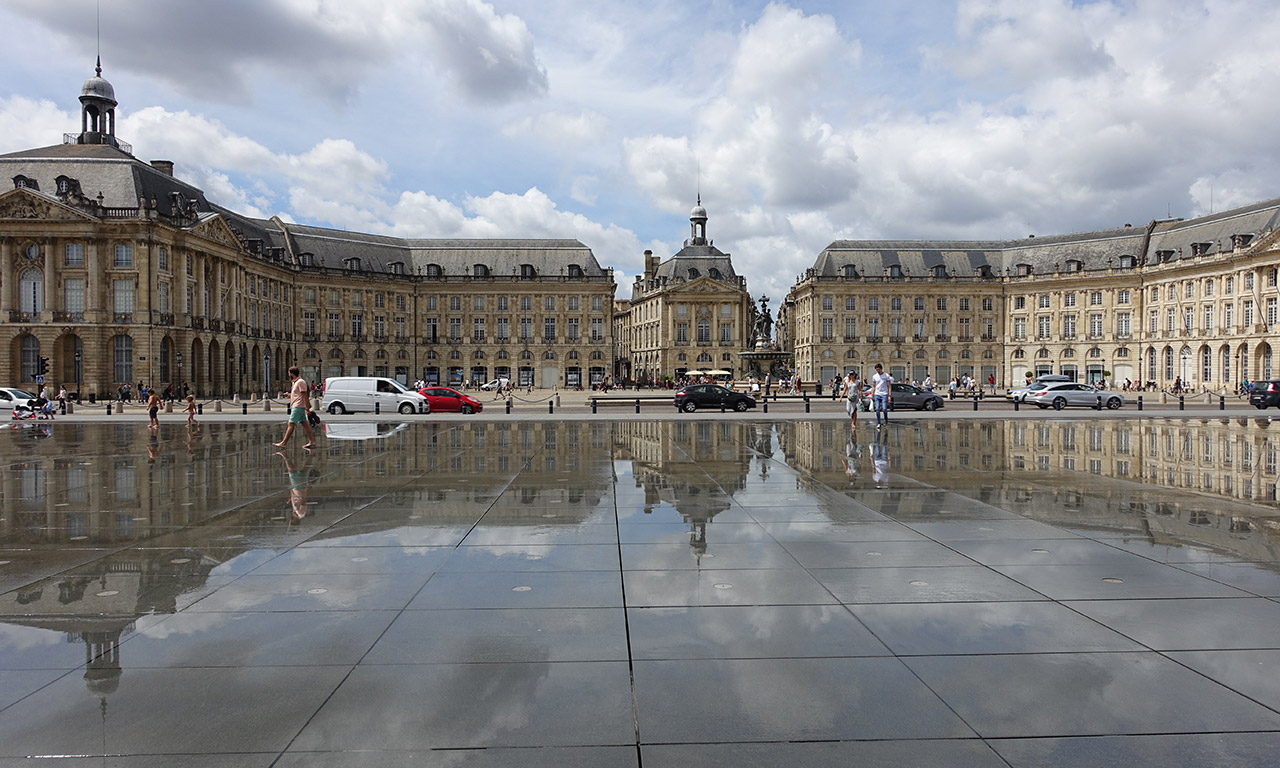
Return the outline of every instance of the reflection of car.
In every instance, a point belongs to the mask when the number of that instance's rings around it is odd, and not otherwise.
[[[891,385],[892,392],[889,407],[892,411],[907,408],[914,408],[918,410],[932,411],[944,406],[944,402],[941,396],[936,393],[927,391],[909,384],[896,382]]]
[[[343,423],[325,422],[323,425],[326,438],[334,440],[365,440],[385,438],[406,429],[408,425],[402,422],[397,424],[364,422],[350,423]]]
[[[1280,380],[1264,380],[1252,383],[1249,395],[1249,404],[1259,409],[1265,409],[1269,406],[1275,406],[1280,407]]]
[[[510,384],[509,379],[505,378],[498,378],[481,385],[479,389],[486,391],[490,391],[509,388]]]
[[[430,413],[443,412],[460,412],[465,414],[476,413],[484,410],[481,402],[463,393],[449,387],[435,386],[433,387],[425,387],[418,391],[427,399]]]
[[[693,412],[700,408],[726,408],[741,412],[756,407],[756,400],[749,395],[731,391],[722,386],[713,384],[697,384],[684,387],[675,393],[674,403],[677,409],[687,412]]]
[[[1041,389],[1028,393],[1026,401],[1043,409],[1051,407],[1058,410],[1068,406],[1097,407],[1100,397],[1102,405],[1109,409],[1117,409],[1123,406],[1125,401],[1121,394],[1104,390],[1100,390],[1085,384],[1070,382],[1048,383]]]

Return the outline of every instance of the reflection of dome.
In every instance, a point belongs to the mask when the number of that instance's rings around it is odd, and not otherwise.
[[[86,686],[91,695],[95,698],[103,698],[115,692],[118,688],[122,674],[122,669],[118,667],[109,667],[105,668],[88,668],[85,673]]]
[[[105,79],[99,76],[95,76],[86,80],[83,85],[81,96],[88,96],[100,98],[114,102],[115,99],[113,86]]]

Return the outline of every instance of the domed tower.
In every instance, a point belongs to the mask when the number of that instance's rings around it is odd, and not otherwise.
[[[707,211],[701,204],[700,197],[700,193],[697,198],[697,203],[691,211],[690,217],[691,225],[691,237],[687,245],[707,245],[707,240],[706,233]]]
[[[82,105],[82,131],[76,143],[83,144],[103,144],[119,148],[115,133],[115,109],[117,105],[113,87],[107,80],[101,77],[101,62],[98,56],[95,70],[96,74],[84,82],[79,99]]]

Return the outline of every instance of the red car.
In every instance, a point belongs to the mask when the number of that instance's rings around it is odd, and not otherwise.
[[[431,413],[442,412],[460,412],[466,414],[482,412],[483,404],[477,399],[449,387],[439,386],[423,387],[419,392],[427,399]]]

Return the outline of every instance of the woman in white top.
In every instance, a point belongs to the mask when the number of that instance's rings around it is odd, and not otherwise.
[[[856,427],[857,416],[857,412],[860,402],[862,384],[860,379],[856,373],[851,371],[846,376],[843,383],[846,406],[847,413],[851,419],[851,427]]]

